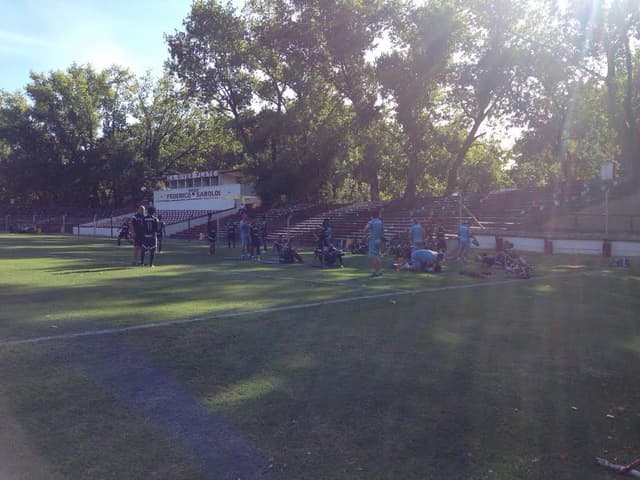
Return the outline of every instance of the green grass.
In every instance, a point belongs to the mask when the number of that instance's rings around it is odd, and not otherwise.
[[[1,236],[0,351],[0,478],[94,479],[121,478],[199,479],[212,478],[344,479],[603,479],[609,474],[593,465],[595,455],[625,461],[640,455],[637,433],[640,428],[638,366],[640,358],[640,273],[609,268],[598,258],[532,256],[538,279],[499,284],[501,273],[486,281],[458,276],[456,264],[440,275],[418,275],[388,270],[382,278],[368,279],[368,263],[365,257],[347,257],[345,269],[329,270],[228,261],[207,255],[204,243],[169,244],[155,269],[129,267],[131,249],[101,240],[36,236]],[[8,345],[8,341],[191,318],[204,321],[113,334]],[[285,310],[277,307],[365,296],[371,298]],[[249,313],[264,308],[276,308],[265,313]]]

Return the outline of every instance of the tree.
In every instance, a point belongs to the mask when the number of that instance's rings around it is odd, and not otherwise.
[[[634,76],[638,69],[639,58],[632,48],[634,35],[636,43],[640,35],[640,13],[636,0],[620,0],[613,2],[592,2],[584,0],[571,0],[566,12],[561,12],[571,43],[582,54],[575,59],[582,71],[605,84],[607,95],[606,104],[610,123],[616,133],[616,143],[620,145],[616,158],[629,180],[636,180],[640,178],[640,124],[638,120],[638,96],[637,81]]]
[[[446,184],[446,193],[451,194],[459,188],[459,172],[472,145],[484,134],[483,127],[494,118],[502,122],[519,121],[529,102],[536,94],[536,84],[529,81],[536,76],[531,68],[540,54],[538,36],[546,37],[538,30],[543,12],[527,10],[526,4],[504,0],[475,0],[460,4],[460,17],[465,19],[464,35],[460,43],[461,49],[456,55],[458,59],[452,67],[447,102],[452,118],[453,132],[463,129],[467,131],[453,153],[453,158],[449,166]],[[527,22],[519,21],[526,16]]]
[[[165,176],[170,173],[191,170],[204,167],[218,169],[231,167],[237,159],[238,146],[234,144],[233,136],[225,126],[226,118],[214,110],[198,106],[169,74],[155,80],[148,75],[141,79],[136,88],[136,101],[133,116],[135,120],[132,126],[140,156],[142,173],[140,183],[153,188],[161,185]]]
[[[0,166],[4,198],[13,198],[19,201],[41,200],[48,201],[53,200],[56,195],[55,190],[51,188],[54,184],[59,172],[46,139],[30,118],[30,107],[25,96],[19,93],[0,92]]]
[[[232,5],[222,6],[215,1],[196,0],[193,4],[190,14],[184,22],[185,31],[166,36],[171,58],[168,63],[169,70],[176,75],[185,85],[190,96],[198,99],[204,104],[209,104],[220,113],[231,117],[233,126],[245,148],[246,153],[252,155],[249,136],[246,130],[246,119],[252,115],[251,104],[253,99],[255,79],[252,73],[254,69],[250,50],[250,39],[244,19],[238,15]]]
[[[378,76],[388,100],[394,103],[396,119],[401,126],[404,137],[405,154],[408,159],[404,197],[406,201],[412,202],[416,199],[417,186],[429,161],[429,144],[435,139],[438,114],[435,108],[438,89],[445,79],[448,63],[454,50],[456,33],[459,26],[453,6],[445,2],[432,2],[424,6],[410,11],[395,27],[398,46],[393,52],[382,55],[378,61]]]

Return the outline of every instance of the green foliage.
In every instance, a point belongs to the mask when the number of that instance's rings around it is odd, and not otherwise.
[[[74,64],[64,71],[35,74],[21,94],[0,93],[0,198],[49,203],[75,203],[118,206],[139,200],[141,186],[160,189],[168,173],[209,168],[242,168],[255,179],[256,188],[265,201],[374,199],[402,196],[410,202],[418,196],[516,186],[575,183],[595,178],[602,163],[613,159],[627,184],[635,185],[640,171],[640,91],[638,87],[640,14],[633,0],[610,2],[572,1],[440,0],[426,2],[339,0],[249,0],[242,10],[215,0],[196,0],[181,30],[165,37],[170,51],[166,75],[159,79],[139,78],[117,66],[102,71]],[[497,144],[495,138],[511,126],[523,132],[512,147]]]

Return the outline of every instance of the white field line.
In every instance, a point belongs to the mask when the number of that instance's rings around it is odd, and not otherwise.
[[[506,285],[531,281],[540,281],[574,277],[584,275],[585,271],[556,274],[534,277],[528,280],[512,279],[490,282],[484,282],[438,287],[429,287],[411,290],[388,292],[354,296],[320,301],[264,308],[260,309],[226,312],[205,316],[142,324],[125,327],[118,327],[80,332],[29,338],[20,340],[0,341],[0,348],[56,341],[61,341],[78,338],[111,335],[129,332],[196,323],[214,320],[297,310],[368,300],[428,293],[460,290],[492,286]]]

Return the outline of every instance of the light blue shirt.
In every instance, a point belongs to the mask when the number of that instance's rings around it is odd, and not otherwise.
[[[468,242],[470,238],[470,226],[467,224],[461,224],[459,228],[459,240],[462,242]]]
[[[365,228],[369,233],[369,242],[374,241],[381,242],[383,235],[383,222],[378,218],[372,218],[367,224]]]
[[[416,245],[417,244],[424,244],[425,237],[425,233],[423,228],[418,222],[409,228],[410,236],[412,244]]]
[[[239,229],[241,237],[249,237],[250,223],[249,221],[241,220],[239,223]]]
[[[420,249],[414,251],[411,256],[411,260],[414,265],[418,263],[423,267],[432,264],[436,262],[438,253],[434,251],[425,249]]]

